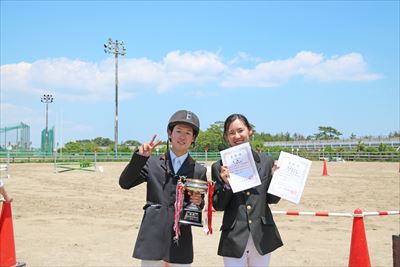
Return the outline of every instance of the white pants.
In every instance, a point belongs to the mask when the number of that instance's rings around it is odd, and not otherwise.
[[[236,267],[240,266],[242,267],[246,266],[253,267],[259,267],[257,266],[267,267],[269,266],[271,253],[269,253],[265,255],[260,255],[256,248],[255,248],[253,240],[251,235],[250,233],[249,238],[243,256],[240,258],[227,257],[223,257],[224,265],[226,267]]]
[[[191,264],[182,264],[172,263],[168,263],[162,260],[142,260],[141,263],[141,267],[165,267],[167,263],[168,265],[168,267],[191,267]]]

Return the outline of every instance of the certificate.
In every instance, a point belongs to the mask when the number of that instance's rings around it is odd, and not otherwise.
[[[223,165],[228,167],[229,171],[229,176],[228,180],[231,188],[234,193],[241,191],[260,185],[261,181],[255,164],[251,148],[249,143],[245,143],[227,149],[220,152],[222,160]]]
[[[312,163],[310,160],[284,152],[281,152],[278,160],[278,164],[279,168],[275,171],[270,185],[268,191],[268,193],[278,196],[296,204],[299,204],[300,200],[309,172]]]

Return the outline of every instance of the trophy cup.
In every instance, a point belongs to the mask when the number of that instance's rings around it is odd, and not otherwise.
[[[179,223],[183,224],[196,226],[201,227],[203,227],[202,220],[202,211],[199,206],[196,205],[192,203],[190,203],[183,208],[179,222]],[[186,190],[194,192],[198,192],[203,195],[207,193],[208,189],[208,185],[207,181],[200,180],[198,179],[193,179],[187,178],[184,182],[184,190]]]

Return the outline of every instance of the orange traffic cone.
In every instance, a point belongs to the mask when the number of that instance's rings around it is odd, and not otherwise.
[[[349,263],[348,267],[370,267],[371,265],[369,255],[368,248],[365,231],[363,217],[363,211],[357,208],[354,212],[354,217],[353,221],[352,234],[350,252]]]
[[[328,176],[328,174],[326,160],[324,160],[323,171],[322,177],[323,176]]]
[[[15,248],[13,228],[12,217],[11,206],[11,202],[3,202],[1,214],[0,219],[0,267],[8,267],[25,266],[25,263],[17,263],[16,259]]]

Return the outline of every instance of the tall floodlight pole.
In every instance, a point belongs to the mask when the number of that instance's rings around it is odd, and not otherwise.
[[[115,142],[114,146],[115,158],[117,158],[118,152],[118,57],[119,55],[123,56],[126,54],[126,50],[124,46],[124,42],[116,40],[114,43],[110,37],[105,45],[104,43],[104,51],[105,53],[114,54],[115,60],[115,123],[114,128]]]
[[[54,99],[52,95],[50,94],[44,94],[41,98],[41,102],[46,104],[46,121],[45,138],[45,152],[49,151],[48,150],[49,145],[48,132],[48,104],[53,102]]]

